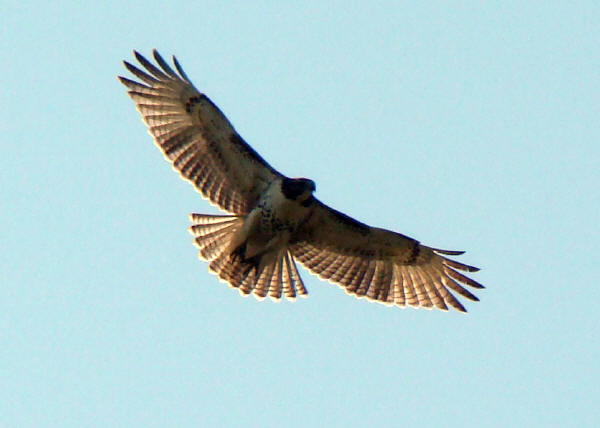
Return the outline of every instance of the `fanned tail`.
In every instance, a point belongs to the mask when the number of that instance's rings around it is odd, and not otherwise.
[[[276,254],[269,254],[256,258],[244,259],[242,251],[231,251],[230,244],[234,235],[243,226],[244,218],[240,216],[191,214],[190,219],[194,224],[188,229],[194,237],[194,241],[199,250],[199,258],[210,261],[209,270],[245,296],[253,294],[257,299],[261,300],[268,296],[273,300],[278,301],[283,297],[289,300],[295,300],[297,296],[306,297],[308,293],[297,270],[294,259],[289,251],[283,250]]]

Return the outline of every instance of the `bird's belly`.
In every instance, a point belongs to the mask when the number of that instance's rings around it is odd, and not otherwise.
[[[245,246],[245,256],[249,258],[259,254],[274,252],[279,252],[287,248],[291,236],[308,214],[308,210],[302,207],[297,208],[286,206],[291,204],[284,204],[272,205],[264,203],[256,207],[247,217],[243,229],[245,233],[243,239]]]

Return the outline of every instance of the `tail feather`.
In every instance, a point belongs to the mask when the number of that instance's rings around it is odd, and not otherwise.
[[[256,286],[258,278],[257,266],[255,263],[251,263],[242,260],[241,266],[244,266],[240,269],[243,273],[241,277],[241,281],[236,281],[234,280],[233,284],[240,284],[239,289],[240,295],[247,296],[252,293]],[[232,282],[229,283],[232,284]]]
[[[266,291],[268,291],[270,297],[277,300],[281,299],[282,292],[284,288],[284,284],[282,278],[284,260],[284,257],[279,257],[277,261],[273,268],[271,276],[267,284]]]
[[[274,273],[274,269],[280,261],[280,257],[275,263],[265,266],[257,280],[254,289],[254,294],[257,298],[261,300],[265,298],[269,291],[271,284],[271,280],[275,277]]]
[[[292,300],[296,298],[296,294],[302,297],[307,297],[308,293],[299,274],[294,260],[292,255],[288,250],[287,256],[285,260],[285,274],[287,277],[287,281],[289,285],[288,293],[286,293],[286,298]]]

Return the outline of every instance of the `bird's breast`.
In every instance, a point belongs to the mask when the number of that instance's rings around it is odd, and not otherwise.
[[[295,231],[308,215],[309,209],[301,205],[296,201],[290,200],[284,197],[281,192],[273,191],[265,194],[256,208],[260,211],[260,218],[261,228],[263,232],[271,232],[275,233],[284,231],[291,232]]]

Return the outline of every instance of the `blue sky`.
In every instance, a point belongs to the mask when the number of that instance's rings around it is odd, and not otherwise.
[[[600,8],[596,2],[438,2],[303,2],[302,7],[273,2],[198,2],[174,6],[172,2],[37,3],[9,2],[3,6],[0,45],[4,60],[0,110],[3,154],[0,163],[0,248],[5,249],[0,265],[0,425],[13,427],[92,426],[290,426],[597,426],[599,387],[599,193]],[[166,58],[175,53],[192,81],[218,104],[244,138],[280,172],[315,179],[319,199],[364,222],[404,233],[434,247],[468,250],[459,260],[483,268],[474,278],[487,286],[479,303],[467,303],[468,314],[392,308],[355,299],[301,270],[311,297],[293,304],[245,299],[215,279],[198,259],[188,232],[188,212],[218,212],[173,172],[153,143],[116,75],[126,73],[121,63],[135,48],[147,54],[156,46]]]

